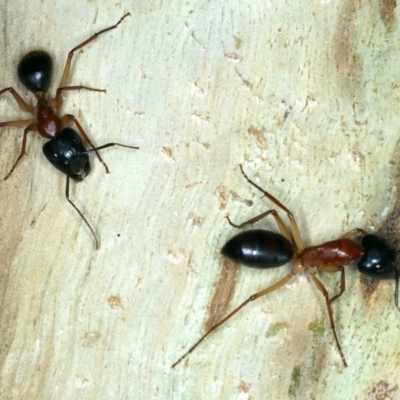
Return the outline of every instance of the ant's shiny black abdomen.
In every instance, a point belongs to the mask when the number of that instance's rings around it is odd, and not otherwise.
[[[294,251],[291,243],[281,234],[265,230],[256,229],[241,232],[230,239],[224,246],[221,251],[222,254],[234,262],[250,267],[261,268],[270,268],[279,267],[286,264],[292,259]]]
[[[42,92],[47,92],[51,82],[53,70],[53,62],[51,56],[45,51],[36,50],[28,53],[21,59],[17,69],[19,79],[26,89],[33,93]]]

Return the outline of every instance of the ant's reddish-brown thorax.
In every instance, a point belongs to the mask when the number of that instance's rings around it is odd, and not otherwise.
[[[350,239],[344,238],[331,241],[316,246],[312,246],[305,249],[300,253],[299,258],[303,265],[312,266],[318,266],[330,264],[338,266],[343,266],[349,264],[354,261],[362,255],[364,251],[357,243]]]
[[[57,116],[53,108],[48,100],[42,97],[38,99],[37,108],[37,129],[40,135],[48,139],[51,139],[57,136],[57,135],[61,130],[62,127],[60,118]]]

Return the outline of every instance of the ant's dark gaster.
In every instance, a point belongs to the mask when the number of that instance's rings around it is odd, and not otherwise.
[[[252,295],[225,317],[214,325],[180,358],[172,365],[172,369],[192,352],[210,333],[218,328],[249,303],[282,287],[294,277],[307,269],[317,288],[325,298],[330,324],[338,351],[345,367],[347,363],[337,337],[331,303],[342,295],[345,289],[345,266],[359,259],[358,269],[361,273],[377,279],[395,279],[396,283],[394,298],[395,305],[400,310],[398,300],[399,272],[396,268],[396,251],[381,237],[368,233],[362,229],[355,229],[345,234],[338,239],[315,246],[305,247],[302,240],[296,221],[292,213],[280,202],[274,197],[248,178],[240,166],[243,175],[245,179],[278,207],[286,212],[290,223],[291,230],[288,230],[276,210],[269,210],[239,225],[233,224],[227,216],[229,223],[238,229],[254,223],[271,214],[279,227],[280,233],[259,229],[254,229],[241,232],[233,237],[223,246],[221,253],[232,261],[251,267],[268,269],[282,266],[289,262],[296,262],[291,271],[278,281],[265,289]],[[341,276],[339,292],[331,297],[317,275],[318,270],[328,273],[340,272]],[[351,238],[360,233],[364,235],[361,242],[361,246]]]
[[[92,143],[82,127],[73,115],[67,114],[60,118],[59,113],[63,103],[62,92],[74,90],[87,90],[105,92],[105,89],[96,89],[81,85],[75,86],[68,86],[72,58],[75,51],[81,49],[105,32],[115,29],[130,14],[126,13],[117,23],[96,33],[75,47],[69,52],[62,77],[54,99],[47,99],[47,93],[51,82],[53,70],[53,62],[51,56],[45,51],[31,51],[22,58],[17,69],[19,79],[26,89],[34,94],[37,100],[36,106],[31,108],[11,86],[0,91],[0,95],[6,92],[11,93],[21,110],[31,113],[34,117],[30,119],[1,122],[0,127],[25,126],[23,134],[21,153],[4,179],[7,180],[12,174],[18,163],[25,154],[27,138],[29,132],[37,131],[40,135],[49,140],[43,147],[43,151],[47,159],[58,169],[67,175],[66,188],[66,198],[82,218],[94,236],[96,249],[100,246],[93,229],[81,212],[69,198],[69,178],[77,182],[81,181],[90,173],[89,153],[94,151],[108,173],[108,168],[97,151],[115,145],[138,150],[138,147],[112,143],[105,144],[96,148]],[[79,132],[67,127],[71,121],[75,124]],[[89,151],[86,146],[90,146]]]

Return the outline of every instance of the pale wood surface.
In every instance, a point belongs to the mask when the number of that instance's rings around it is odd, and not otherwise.
[[[29,135],[28,154],[8,181],[0,181],[1,274],[0,371],[0,399],[375,399],[382,392],[399,399],[400,316],[392,304],[393,283],[382,283],[368,301],[364,300],[355,266],[348,267],[346,292],[334,306],[338,334],[350,368],[344,369],[333,342],[323,298],[306,276],[249,306],[206,341],[173,371],[169,366],[197,340],[210,321],[285,274],[289,267],[267,272],[237,268],[223,261],[218,251],[235,232],[223,218],[228,212],[238,223],[272,206],[241,177],[238,166],[241,162],[248,174],[295,213],[306,244],[332,239],[355,227],[370,229],[379,225],[391,207],[398,175],[399,81],[400,32],[396,12],[383,21],[379,2],[215,1],[159,2],[0,1],[0,88],[12,85],[25,99],[33,100],[16,78],[16,64],[29,49],[47,49],[55,59],[54,94],[68,51],[95,32],[115,23],[128,10],[132,17],[75,56],[70,83],[106,88],[107,94],[87,92],[65,94],[64,112],[76,115],[97,145],[113,141],[141,146],[137,153],[115,147],[102,153],[112,172],[108,175],[93,157],[93,171],[84,183],[73,185],[71,196],[83,210],[101,239],[101,248],[96,253],[90,233],[64,198],[65,178],[48,164],[40,151],[44,141],[36,134]],[[21,130],[8,128],[0,132],[0,173],[6,175],[20,150]],[[30,117],[18,110],[10,95],[0,96],[0,121]],[[331,291],[339,277],[323,277]],[[259,224],[276,229],[272,219]]]

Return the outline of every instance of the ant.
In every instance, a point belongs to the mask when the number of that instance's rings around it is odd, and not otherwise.
[[[296,261],[295,265],[288,274],[275,283],[263,290],[252,295],[220,321],[215,324],[181,357],[172,365],[172,369],[191,353],[210,333],[218,328],[249,303],[278,289],[286,284],[295,276],[307,269],[318,290],[322,293],[325,298],[330,322],[338,351],[345,367],[348,366],[339,343],[335,328],[331,303],[342,295],[345,289],[345,266],[360,258],[357,268],[360,272],[373,278],[382,279],[395,279],[396,283],[394,298],[395,305],[400,310],[398,302],[399,271],[395,268],[396,250],[383,238],[358,228],[346,233],[336,240],[327,242],[317,246],[305,247],[293,214],[282,203],[251,180],[245,173],[240,165],[241,171],[246,180],[260,191],[277,206],[286,212],[290,222],[291,231],[288,230],[276,210],[271,209],[239,225],[232,223],[228,216],[226,217],[231,225],[238,228],[253,224],[271,214],[273,215],[281,233],[258,229],[244,231],[234,236],[223,246],[221,253],[232,261],[251,267],[268,269],[282,266],[289,262]],[[339,293],[331,297],[317,275],[318,270],[329,273],[340,272],[341,276]],[[360,246],[351,238],[360,233],[364,235]]]
[[[95,148],[80,124],[73,115],[67,114],[61,117],[58,115],[63,103],[62,91],[87,89],[88,91],[107,92],[103,89],[96,89],[81,85],[75,86],[68,86],[72,58],[75,51],[81,49],[105,32],[115,29],[131,13],[126,13],[117,23],[96,33],[75,47],[69,52],[62,77],[54,99],[48,100],[47,93],[51,82],[53,70],[53,62],[51,57],[47,52],[39,50],[29,52],[20,61],[17,68],[18,78],[27,90],[33,93],[37,101],[36,107],[30,107],[11,86],[0,91],[0,95],[6,92],[10,92],[22,111],[28,112],[36,117],[31,119],[1,122],[0,127],[11,126],[25,126],[20,155],[4,179],[8,180],[25,153],[28,132],[37,131],[40,135],[49,140],[43,147],[43,151],[47,159],[58,169],[67,175],[66,190],[66,197],[68,201],[75,209],[84,221],[94,236],[96,251],[100,245],[93,229],[81,212],[69,198],[69,178],[80,183],[90,172],[90,165],[88,153],[94,152],[105,167],[106,173],[110,173],[108,167],[97,151],[115,145],[135,149],[139,148],[115,143],[111,143]],[[70,122],[74,122],[80,134],[74,130],[66,127]],[[91,149],[87,150],[87,144]]]

